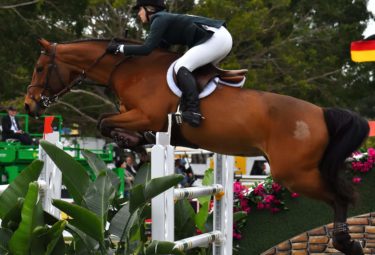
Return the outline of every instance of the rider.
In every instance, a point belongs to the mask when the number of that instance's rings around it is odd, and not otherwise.
[[[225,27],[225,22],[221,20],[216,20],[203,17],[183,14],[177,14],[166,12],[166,7],[163,0],[137,0],[136,6],[132,7],[138,11],[138,15],[142,23],[150,23],[150,32],[143,45],[127,45],[117,42],[113,42],[107,47],[107,52],[114,54],[120,52],[127,55],[148,55],[161,44],[176,45],[186,45],[189,49],[177,61],[174,67],[178,85],[182,92],[181,105],[182,115],[182,119],[194,127],[198,127],[201,123],[202,116],[200,111],[197,86],[192,72],[199,67],[209,63],[216,64],[228,55],[232,47],[232,37]]]

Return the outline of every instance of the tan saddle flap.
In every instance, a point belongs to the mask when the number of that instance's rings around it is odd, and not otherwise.
[[[201,67],[195,70],[193,73],[196,78],[199,90],[203,90],[206,85],[207,85],[209,81],[216,77],[218,77],[223,81],[230,83],[238,83],[242,81],[245,77],[248,71],[247,69],[233,70],[224,70],[217,67],[211,64],[207,64],[207,65]]]

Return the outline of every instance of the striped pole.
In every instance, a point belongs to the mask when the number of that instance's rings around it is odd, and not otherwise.
[[[219,196],[224,193],[224,189],[222,185],[218,184],[215,184],[211,186],[195,187],[191,187],[178,189],[174,189],[174,200],[190,199],[204,196],[213,195],[219,195]]]
[[[202,234],[184,239],[175,242],[174,250],[176,249],[182,251],[183,251],[198,247],[205,247],[209,244],[213,243],[214,242],[222,242],[222,233],[219,231],[213,231],[211,232]]]

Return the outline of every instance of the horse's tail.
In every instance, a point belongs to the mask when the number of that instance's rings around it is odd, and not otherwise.
[[[343,204],[354,203],[355,198],[355,194],[352,183],[343,176],[343,171],[339,171],[345,168],[345,161],[364,141],[368,136],[370,128],[368,122],[357,114],[348,110],[336,108],[323,108],[324,116],[329,135],[329,142],[319,166],[323,178],[327,185]]]

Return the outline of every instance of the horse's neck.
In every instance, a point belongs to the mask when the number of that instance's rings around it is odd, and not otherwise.
[[[147,56],[132,57],[125,60],[122,54],[116,56],[110,55],[106,56],[97,63],[95,65],[91,70],[86,70],[103,55],[106,47],[106,43],[92,42],[80,42],[82,43],[60,44],[57,53],[58,59],[63,62],[73,67],[75,72],[80,72],[84,70],[87,72],[87,77],[101,84],[106,85],[114,72],[115,68],[121,68],[120,72],[116,71],[126,79],[131,77],[126,77],[128,72],[132,73],[131,70],[138,69],[143,69],[141,73],[146,76],[150,75],[151,77],[157,73],[165,73],[170,63],[177,58],[177,55],[172,53],[161,50],[157,50],[149,55]],[[121,66],[117,66],[117,64],[122,62]]]
[[[88,78],[89,78],[102,84],[106,84],[109,78],[110,72],[110,67],[114,65],[116,59],[112,58],[104,58],[97,63],[90,69],[94,62],[104,53],[105,49],[105,45],[98,43],[83,42],[81,43],[59,44],[56,55],[58,60],[63,62],[71,67],[75,72],[80,72],[85,71]]]

